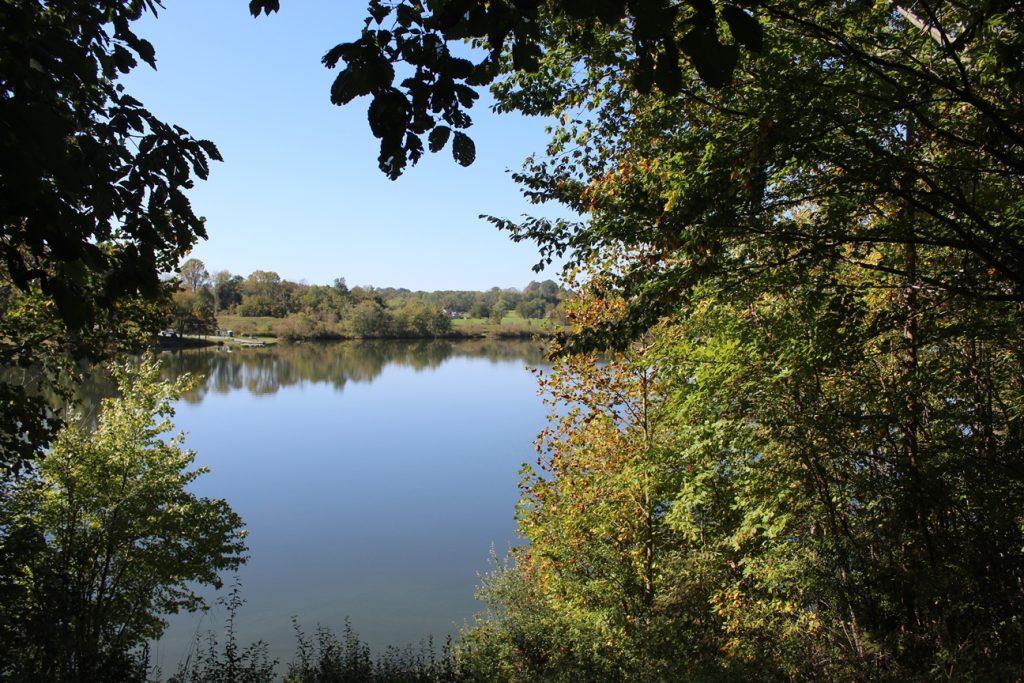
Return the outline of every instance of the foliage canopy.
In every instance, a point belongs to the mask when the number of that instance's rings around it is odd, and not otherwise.
[[[61,423],[40,394],[59,390],[68,399],[74,359],[100,356],[111,344],[140,331],[153,332],[160,319],[152,301],[161,301],[167,294],[159,275],[169,272],[205,232],[202,219],[194,214],[185,193],[195,178],[207,178],[210,161],[221,159],[215,146],[155,117],[117,81],[142,62],[155,67],[154,46],[133,31],[132,23],[160,5],[153,0],[71,0],[63,2],[16,1],[0,4],[0,23],[4,28],[0,48],[0,197],[0,301],[3,307],[0,366],[30,376],[0,381],[3,416],[0,467],[12,471],[39,454]]]

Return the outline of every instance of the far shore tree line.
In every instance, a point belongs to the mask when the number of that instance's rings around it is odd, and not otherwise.
[[[275,335],[295,339],[359,337],[439,337],[452,333],[452,320],[471,319],[484,320],[499,326],[507,315],[514,314],[525,320],[543,320],[564,321],[564,301],[569,295],[553,281],[531,282],[523,289],[494,287],[486,291],[453,290],[426,292],[400,288],[348,287],[344,278],[338,278],[330,285],[313,285],[285,280],[273,271],[257,270],[245,277],[222,270],[211,274],[201,260],[191,257],[180,265],[177,289],[172,293],[172,327],[178,334],[210,334],[222,329],[217,317],[227,315],[245,318],[273,318],[281,320],[271,327]]]

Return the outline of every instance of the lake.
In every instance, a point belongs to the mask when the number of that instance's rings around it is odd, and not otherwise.
[[[190,372],[207,377],[202,387],[177,405],[176,427],[187,434],[186,446],[198,452],[197,463],[211,468],[193,487],[199,495],[225,498],[247,523],[250,560],[239,573],[245,603],[236,622],[241,643],[263,640],[283,666],[292,659],[296,643],[291,618],[296,616],[309,636],[319,623],[341,632],[346,616],[360,637],[375,650],[415,643],[431,635],[439,645],[483,607],[473,596],[481,574],[489,570],[491,548],[500,556],[517,541],[513,516],[521,465],[536,458],[532,443],[546,416],[529,367],[544,367],[543,347],[535,343],[476,340],[461,342],[354,342],[284,345],[260,349],[184,351],[162,355],[168,375]],[[175,615],[166,635],[152,650],[166,677],[189,652],[195,633],[223,628],[225,607],[216,605],[205,615]]]

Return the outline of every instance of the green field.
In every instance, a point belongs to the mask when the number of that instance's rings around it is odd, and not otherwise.
[[[277,338],[279,327],[284,319],[272,317],[248,317],[230,314],[221,314],[217,316],[218,330],[223,331],[230,330],[234,336]]]
[[[468,335],[509,336],[548,335],[556,330],[548,321],[537,319],[526,319],[513,312],[504,316],[500,324],[495,323],[489,318],[468,318],[452,320],[452,331]]]

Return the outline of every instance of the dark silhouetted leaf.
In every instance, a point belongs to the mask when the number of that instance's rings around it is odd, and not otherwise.
[[[390,61],[378,54],[374,54],[367,62],[365,68],[367,76],[373,90],[377,90],[391,86],[394,80],[395,74],[394,67]]]
[[[467,85],[476,86],[487,85],[495,79],[499,71],[499,65],[497,61],[487,58],[475,66],[471,75],[466,80]]]
[[[640,40],[652,40],[666,35],[671,31],[678,11],[676,7],[669,4],[663,0],[658,2],[638,1],[629,2],[634,19],[634,26],[633,37]]]
[[[252,16],[257,17],[262,13],[263,13],[269,16],[272,12],[278,12],[280,8],[280,4],[279,0],[251,0],[249,4],[249,9]]]
[[[422,156],[424,150],[422,142],[419,136],[412,133],[407,133],[405,140],[405,146],[407,157],[413,164],[416,164]]]
[[[698,26],[689,31],[680,41],[680,48],[690,58],[702,80],[709,86],[714,88],[723,87],[729,83],[738,60],[739,50],[737,45],[722,45],[712,27]]]
[[[89,321],[89,311],[85,299],[73,288],[59,279],[49,279],[45,285],[53,299],[62,318],[70,329],[78,330],[83,328]]]
[[[625,14],[626,8],[626,4],[625,0],[595,0],[596,10],[596,15],[605,25],[613,25],[619,22]]]
[[[391,137],[404,135],[408,123],[410,119],[410,105],[404,94],[396,89],[390,88],[376,94],[368,110],[368,119],[373,135],[379,138]]]
[[[634,87],[641,93],[645,94],[650,92],[654,83],[654,62],[649,48],[638,49],[638,59],[632,75]]]
[[[400,177],[406,165],[406,161],[405,150],[401,143],[401,137],[398,142],[387,139],[382,140],[378,160],[378,168],[387,175],[390,179],[395,180]]]
[[[132,45],[140,57],[140,58],[148,64],[151,68],[156,68],[155,49],[149,41],[144,39],[140,39]]]
[[[420,24],[421,18],[420,13],[411,6],[404,4],[398,6],[397,11],[397,20],[400,25],[405,28],[409,28],[416,24]]]
[[[436,24],[436,26],[447,33],[455,29],[460,23],[464,21],[465,17],[473,3],[473,0],[449,0],[434,17],[432,24]]]
[[[217,161],[223,161],[223,158],[217,146],[211,140],[198,140],[197,143],[206,155],[211,159]]]
[[[336,105],[344,105],[356,98],[371,93],[371,87],[365,70],[348,67],[340,72],[336,78],[331,88],[331,102]]]
[[[722,8],[722,16],[728,25],[731,33],[737,42],[753,52],[760,52],[763,48],[763,31],[759,22],[752,16],[735,5],[727,4]]]
[[[129,51],[120,45],[114,45],[114,64],[121,73],[125,74],[134,69],[138,63]]]
[[[472,164],[475,160],[476,151],[474,142],[468,136],[461,132],[455,131],[452,150],[455,161],[464,167]]]
[[[353,49],[353,43],[341,43],[332,48],[322,57],[321,62],[328,68],[333,69],[342,58]]]
[[[679,62],[680,56],[675,44],[669,41],[665,43],[662,51],[658,54],[656,66],[654,70],[654,80],[660,90],[667,94],[675,94],[679,92],[682,86],[682,74]]]
[[[454,79],[464,80],[470,78],[474,72],[474,66],[472,62],[468,60],[460,58],[454,58],[448,61],[447,68],[448,74]]]
[[[451,133],[451,129],[447,126],[437,126],[429,134],[428,142],[430,151],[435,153],[441,150],[447,143]]]
[[[458,100],[460,105],[466,108],[470,108],[475,100],[479,98],[479,94],[472,88],[468,86],[460,84],[456,84],[453,88],[455,94]]]
[[[596,4],[591,0],[562,0],[562,8],[572,17],[579,19],[596,18],[597,9]]]
[[[368,9],[371,17],[377,24],[381,24],[387,16],[391,13],[392,9],[390,6],[386,5],[379,0],[371,0]]]
[[[703,29],[713,28],[715,20],[715,9],[712,0],[688,0],[688,4],[690,4],[697,13],[696,22]]]
[[[542,55],[540,47],[534,42],[528,42],[516,41],[513,45],[512,51],[513,65],[515,69],[532,73],[537,71],[539,67],[539,60]]]

